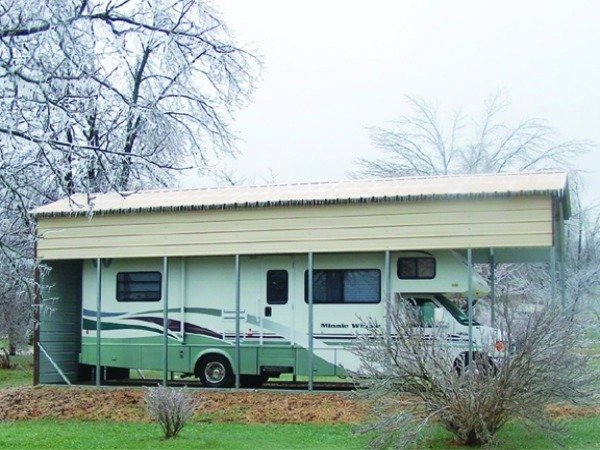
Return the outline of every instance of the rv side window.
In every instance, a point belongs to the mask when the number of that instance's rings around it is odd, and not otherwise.
[[[267,273],[267,304],[285,304],[288,300],[288,272],[285,270],[269,270]]]
[[[117,286],[116,299],[120,302],[134,302],[157,301],[161,299],[161,272],[119,272],[117,275]]]
[[[432,257],[407,257],[398,259],[397,269],[398,279],[431,279],[435,278],[436,270],[436,260]]]
[[[313,270],[313,303],[379,303],[381,299],[381,277],[380,270],[376,269],[347,269],[343,270]],[[305,271],[305,300],[308,304],[308,271]]]

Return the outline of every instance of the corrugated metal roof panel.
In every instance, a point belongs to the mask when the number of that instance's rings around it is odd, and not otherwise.
[[[391,202],[449,198],[497,197],[535,195],[555,195],[566,198],[568,207],[567,176],[566,172],[538,172],[540,173],[498,174],[475,174],[427,177],[396,178],[331,182],[305,183],[278,185],[238,186],[221,188],[154,190],[90,195],[78,194],[38,208],[32,213],[39,217],[48,217],[93,214],[125,214],[139,212],[151,212],[262,207],[300,205]]]

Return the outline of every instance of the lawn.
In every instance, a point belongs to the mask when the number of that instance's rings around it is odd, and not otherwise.
[[[554,441],[545,433],[538,431],[532,432],[518,423],[510,423],[498,432],[497,437],[500,444],[498,448],[504,450],[543,449],[557,449],[561,448],[583,450],[600,448],[600,416],[575,419],[563,422],[568,430],[560,443]],[[457,449],[457,445],[452,445],[450,434],[437,426],[429,435],[423,446],[434,449]]]
[[[33,355],[20,355],[16,356],[10,356],[10,363],[15,367],[9,370],[5,369],[0,369],[0,389],[8,387],[23,385],[31,385],[33,380]],[[6,338],[0,338],[0,349],[8,348],[8,343]]]
[[[172,440],[164,440],[160,429],[157,425],[130,423],[59,421],[21,421],[0,424],[0,448],[21,448],[26,449],[55,448],[68,449],[91,448],[128,448],[137,449],[156,448],[257,449],[308,449],[312,448],[335,449],[353,449],[364,448],[364,438],[355,438],[349,435],[349,425],[253,425],[231,424],[191,424],[184,429],[179,438]]]
[[[0,388],[23,385],[31,385],[33,378],[33,367],[32,356],[15,356],[10,358],[10,362],[16,367],[10,370],[4,369],[0,369]]]
[[[53,421],[42,420],[0,423],[0,448],[59,448],[64,449],[87,448],[130,448],[134,449],[155,448],[201,448],[236,449],[352,449],[365,448],[366,437],[355,437],[350,434],[351,425],[270,425],[216,424],[193,423],[184,428],[179,438],[172,440],[163,440],[161,431],[157,425],[133,423],[66,421]],[[502,449],[598,449],[600,442],[600,417],[570,420],[568,424],[571,431],[563,441],[564,447],[541,433],[528,433],[525,428],[516,424],[510,424],[498,434]],[[428,438],[415,448],[448,449],[456,450],[457,446],[451,442],[451,435],[439,427],[431,428]]]

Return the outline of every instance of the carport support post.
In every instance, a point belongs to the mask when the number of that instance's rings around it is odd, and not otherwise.
[[[163,309],[163,384],[166,388],[168,384],[168,378],[169,374],[168,367],[168,346],[169,320],[168,309],[169,305],[168,298],[168,257],[163,257],[163,280],[162,287]]]
[[[561,283],[560,287],[561,293],[561,305],[564,311],[566,307],[566,252],[565,231],[564,216],[563,205],[560,201],[558,206],[559,218],[559,240],[560,270],[560,277]]]
[[[386,310],[385,312],[386,340],[389,340],[391,335],[391,316],[392,312],[391,307],[391,265],[390,250],[385,251],[384,268],[384,292],[385,306]]]
[[[236,367],[235,372],[235,389],[240,389],[241,352],[240,343],[240,258],[239,254],[235,254],[235,298],[236,320],[235,329],[236,333],[235,348],[235,363]]]
[[[95,378],[95,382],[96,386],[100,386],[101,382],[101,312],[101,294],[102,290],[101,288],[102,284],[101,271],[101,259],[97,257],[96,262],[97,287],[96,296],[96,359]]]
[[[552,302],[556,302],[556,249],[554,245],[550,249],[550,268],[551,298]]]
[[[313,253],[309,251],[308,256],[308,390],[311,391],[313,390],[313,337],[314,332],[313,327]]]
[[[491,326],[495,328],[495,304],[496,300],[495,295],[495,269],[496,267],[494,254],[494,250],[490,248],[490,257],[489,261],[490,269],[490,287],[491,309]]]
[[[186,283],[187,263],[186,256],[181,257],[181,284],[180,317],[180,331],[181,343],[185,345],[185,311],[186,291],[187,287]]]
[[[473,356],[473,293],[472,282],[473,270],[472,249],[468,248],[467,253],[468,277],[468,321],[469,357],[468,361],[470,362]]]

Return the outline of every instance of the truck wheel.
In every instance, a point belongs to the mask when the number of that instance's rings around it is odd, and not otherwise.
[[[205,387],[216,388],[223,388],[232,387],[234,380],[234,376],[231,365],[226,357],[218,354],[211,354],[203,357],[196,366],[196,375]]]

